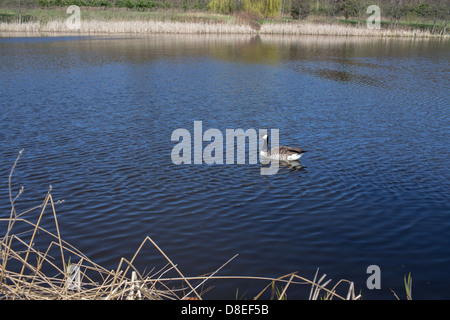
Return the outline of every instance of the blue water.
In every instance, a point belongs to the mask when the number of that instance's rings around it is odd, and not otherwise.
[[[9,217],[8,175],[19,151],[25,149],[12,178],[15,190],[26,188],[16,204],[18,211],[41,204],[51,184],[53,199],[65,201],[56,207],[62,237],[107,270],[116,268],[121,257],[131,258],[146,236],[150,236],[186,276],[195,276],[214,271],[235,254],[240,254],[219,274],[278,277],[293,272],[312,280],[317,268],[335,283],[340,279],[352,280],[365,299],[395,299],[391,289],[404,299],[403,276],[411,272],[413,279],[413,299],[448,299],[450,280],[450,223],[449,96],[450,44],[444,40],[222,36],[155,36],[145,37],[80,37],[0,38],[0,212],[2,217]],[[226,129],[280,129],[280,144],[298,146],[309,151],[300,159],[301,167],[282,167],[275,176],[261,175],[261,164],[189,164],[174,165],[170,156],[175,143],[171,141],[171,133],[179,127],[194,132],[194,121],[202,121],[203,129],[216,128],[225,134]],[[268,284],[243,280],[214,280],[204,298],[235,298],[237,291],[242,299],[250,299]],[[168,262],[149,245],[135,264],[141,270],[161,269]],[[381,289],[369,290],[366,285],[368,265],[379,265],[381,272]],[[293,286],[288,292],[288,299],[308,299],[309,290]],[[37,211],[29,219],[37,219]]]

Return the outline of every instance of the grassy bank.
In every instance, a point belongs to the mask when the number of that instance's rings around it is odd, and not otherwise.
[[[68,28],[66,21],[69,16],[66,12],[66,8],[56,7],[24,10],[21,14],[22,23],[18,23],[14,12],[6,9],[0,10],[0,15],[4,22],[0,23],[0,32],[61,33],[88,34],[148,34],[159,33],[214,34],[257,34],[292,35],[372,36],[393,37],[447,37],[447,34],[431,33],[430,29],[405,22],[394,27],[390,27],[386,22],[382,22],[382,29],[368,29],[365,23],[355,23],[357,21],[317,16],[312,16],[302,20],[295,20],[286,16],[269,19],[242,14],[227,15],[201,11],[188,11],[173,9],[163,9],[151,11],[128,10],[124,8],[103,8],[81,7],[81,27],[75,31]]]
[[[209,284],[213,281],[227,281],[252,280],[259,293],[253,299],[287,299],[289,290],[294,290],[299,286],[308,286],[309,296],[304,299],[360,299],[362,295],[356,295],[353,281],[341,280],[332,285],[330,280],[325,280],[325,275],[319,276],[317,271],[313,281],[292,273],[276,278],[253,276],[221,276],[220,273],[236,256],[224,259],[225,263],[209,274],[200,276],[186,276],[181,270],[150,237],[146,237],[130,258],[121,258],[116,269],[109,270],[93,261],[79,250],[62,239],[55,208],[62,202],[53,199],[50,187],[41,204],[20,212],[16,212],[16,206],[23,191],[23,186],[17,193],[13,192],[16,188],[12,186],[12,175],[22,153],[21,151],[14,164],[9,176],[9,199],[11,207],[10,212],[0,215],[1,230],[6,230],[5,234],[0,236],[0,300],[123,300],[139,300],[143,299],[154,300],[201,300],[208,291],[213,288]],[[152,249],[161,259],[162,268],[157,270],[152,266],[147,266],[146,271],[139,270],[134,264],[140,254],[149,254],[148,249]],[[44,228],[41,221],[53,222],[53,226]],[[228,299],[238,298],[233,296]]]

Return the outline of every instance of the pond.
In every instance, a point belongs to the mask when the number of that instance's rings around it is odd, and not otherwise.
[[[153,35],[112,37],[0,37],[0,207],[3,217],[9,217],[8,175],[19,151],[25,149],[13,177],[14,189],[26,188],[17,202],[18,211],[40,204],[51,184],[53,199],[65,201],[56,207],[62,237],[94,261],[108,269],[116,268],[121,257],[130,259],[146,236],[150,236],[186,276],[195,276],[214,271],[234,255],[239,255],[220,271],[220,275],[278,277],[295,271],[311,280],[318,268],[336,283],[340,279],[352,280],[365,299],[395,299],[391,289],[404,297],[403,276],[412,273],[414,299],[448,299],[450,282],[450,170],[449,41],[434,39],[410,39],[196,35]],[[261,163],[244,163],[174,163],[171,154],[178,142],[172,139],[173,132],[180,127],[194,136],[194,124],[201,121],[203,134],[210,128],[225,134],[227,129],[279,130],[279,145],[297,146],[307,151],[296,166],[283,166],[273,175],[261,174]],[[267,284],[236,280],[210,282],[216,287],[204,294],[206,299],[251,298]],[[149,245],[135,263],[139,270],[161,269],[168,262]],[[381,273],[381,289],[369,289],[367,267],[377,265]],[[308,299],[309,288],[288,291],[288,299]]]

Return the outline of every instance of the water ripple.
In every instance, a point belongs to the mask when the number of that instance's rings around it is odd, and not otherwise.
[[[15,184],[26,186],[19,208],[42,201],[48,186],[52,184],[55,198],[67,200],[58,207],[64,237],[98,263],[114,269],[120,257],[132,254],[146,235],[152,236],[176,263],[193,275],[210,272],[236,253],[241,255],[229,272],[279,276],[297,270],[313,273],[317,267],[365,284],[367,265],[378,264],[387,272],[385,281],[402,279],[404,272],[403,265],[431,283],[446,281],[440,276],[450,261],[448,202],[450,172],[448,138],[448,87],[442,77],[442,70],[448,70],[448,43],[437,41],[424,42],[392,40],[277,38],[224,37],[220,39],[203,37],[176,37],[159,35],[143,39],[54,38],[43,41],[0,41],[0,98],[0,137],[2,190],[6,190],[7,175],[18,150],[25,148],[24,156],[16,169]],[[282,166],[275,176],[261,176],[261,164],[231,165],[174,165],[170,159],[172,130],[186,127],[192,134],[194,121],[203,121],[203,129],[280,129],[280,144],[297,145],[308,150],[298,167]],[[430,291],[442,298],[449,292],[431,284],[415,289],[429,298]],[[138,267],[146,268],[161,264],[157,254],[148,254],[140,260]],[[0,205],[8,213],[7,192]],[[425,265],[433,265],[433,273],[424,270]]]

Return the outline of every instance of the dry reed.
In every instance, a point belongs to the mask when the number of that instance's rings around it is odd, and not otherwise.
[[[417,30],[389,29],[370,29],[364,26],[354,26],[324,23],[304,22],[285,23],[279,22],[269,23],[265,23],[255,28],[251,23],[239,22],[212,22],[210,21],[198,22],[187,21],[187,22],[153,20],[145,21],[138,20],[132,21],[116,21],[82,20],[80,29],[72,30],[67,27],[66,21],[60,20],[52,20],[45,24],[38,22],[16,23],[0,23],[0,32],[51,33],[96,34],[154,34],[158,33],[175,34],[260,34],[283,35],[317,35],[340,36],[388,37],[436,37],[440,35],[435,35],[428,31]]]
[[[4,236],[0,238],[0,299],[20,300],[24,299],[37,300],[53,299],[82,300],[162,299],[166,300],[201,299],[204,292],[204,283],[213,279],[225,279],[232,280],[243,279],[268,282],[269,284],[253,299],[261,299],[264,293],[271,289],[273,298],[286,299],[288,290],[295,285],[310,285],[311,289],[309,299],[359,299],[361,295],[355,295],[353,282],[342,280],[330,289],[326,287],[331,280],[325,281],[325,274],[317,280],[318,272],[312,281],[293,273],[277,278],[238,276],[217,276],[218,272],[237,256],[237,254],[209,275],[194,277],[186,277],[177,266],[150,237],[146,237],[130,260],[121,257],[117,270],[109,270],[95,263],[81,252],[61,238],[55,207],[60,201],[53,201],[50,187],[42,204],[20,213],[16,212],[16,201],[23,192],[23,187],[16,195],[12,194],[12,175],[22,153],[21,151],[12,168],[9,177],[9,197],[11,208],[9,218],[0,219],[7,227]],[[141,274],[133,264],[146,243],[152,245],[167,262],[166,266],[158,271],[147,275]],[[51,232],[41,226],[43,220],[48,214],[54,222],[55,231]],[[338,286],[343,283],[349,283],[347,295],[339,295],[336,291]],[[37,223],[33,223],[22,216],[38,211]],[[13,233],[19,225],[29,226],[28,232]],[[42,246],[43,241],[39,241],[41,250],[37,247],[38,237],[44,237],[46,244]],[[176,272],[174,277],[167,277],[168,272]],[[174,289],[173,283],[180,283]],[[278,289],[279,284],[282,289]]]

